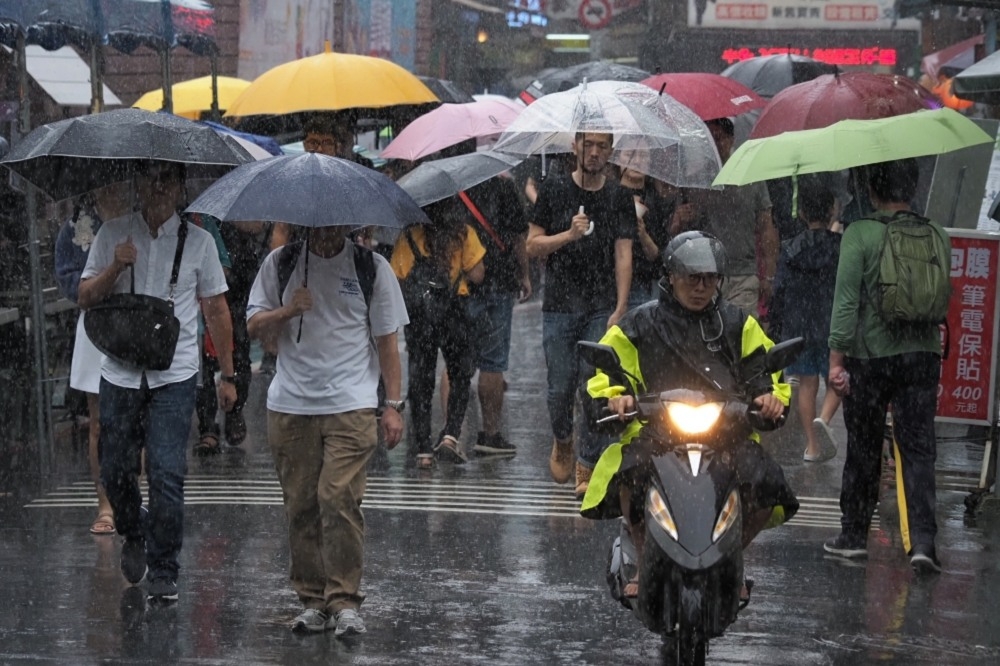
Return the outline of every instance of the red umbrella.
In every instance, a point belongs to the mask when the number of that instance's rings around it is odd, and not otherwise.
[[[841,74],[828,74],[787,88],[776,95],[764,110],[750,134],[751,139],[773,136],[786,131],[823,128],[844,119],[870,120],[899,115],[923,109],[941,107],[932,93],[907,77],[863,72],[850,72]]]
[[[766,106],[767,101],[749,88],[737,81],[717,74],[705,73],[662,73],[643,80],[642,83],[658,91],[664,92],[692,110],[704,121],[725,117],[737,116]]]

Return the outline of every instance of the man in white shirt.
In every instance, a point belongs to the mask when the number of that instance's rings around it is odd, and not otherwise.
[[[360,506],[366,486],[366,464],[376,446],[377,385],[382,374],[386,395],[381,424],[388,449],[395,447],[402,435],[401,369],[396,334],[409,322],[399,285],[386,260],[347,241],[348,227],[311,228],[306,249],[300,249],[288,282],[279,295],[279,268],[285,247],[272,252],[264,262],[252,287],[247,313],[249,334],[278,348],[276,373],[267,393],[268,435],[282,489],[289,530],[292,584],[305,610],[292,622],[292,630],[318,632],[333,628],[338,636],[365,632],[358,610],[365,596],[360,592],[364,543],[364,521]],[[369,304],[358,268],[363,263],[354,253],[366,253],[375,265]]]
[[[134,585],[147,576],[149,598],[161,601],[177,600],[178,557],[182,546],[187,443],[194,406],[199,365],[197,316],[200,306],[217,349],[222,376],[218,391],[220,405],[228,412],[235,400],[235,379],[233,375],[231,319],[225,298],[226,282],[211,234],[188,223],[174,298],[174,314],[181,326],[171,366],[161,372],[134,367],[104,357],[100,389],[101,451],[101,477],[114,511],[118,532],[124,536],[120,566],[126,579]],[[181,222],[176,210],[181,201],[185,171],[183,163],[142,162],[137,166],[135,183],[139,212],[105,223],[96,236],[79,286],[79,304],[85,311],[115,293],[129,293],[134,274],[135,293],[167,299]],[[143,510],[138,475],[143,448],[149,485],[148,514]]]

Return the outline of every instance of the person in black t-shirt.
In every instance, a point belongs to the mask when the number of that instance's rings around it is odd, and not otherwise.
[[[632,245],[636,230],[636,211],[631,195],[604,173],[611,154],[613,139],[611,134],[579,133],[574,138],[575,171],[558,177],[553,174],[543,182],[529,227],[527,250],[529,257],[547,257],[543,308],[543,343],[548,372],[548,406],[554,440],[550,460],[550,471],[556,483],[566,483],[573,473],[573,415],[574,393],[580,384],[576,343],[581,340],[597,341],[626,312],[632,273]],[[585,493],[591,472],[603,449],[605,439],[589,434],[584,426],[575,467],[577,496]]]

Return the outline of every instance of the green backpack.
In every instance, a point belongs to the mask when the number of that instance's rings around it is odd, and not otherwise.
[[[927,219],[908,211],[900,211],[891,217],[881,216],[874,218],[886,226],[881,246],[876,304],[877,313],[888,323],[940,323],[945,320],[951,295],[949,242],[943,231]]]

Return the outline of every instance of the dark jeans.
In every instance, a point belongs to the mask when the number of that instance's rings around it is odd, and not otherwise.
[[[187,469],[186,448],[195,400],[196,375],[187,380],[150,389],[144,379],[139,389],[122,388],[102,379],[100,387],[100,409],[101,479],[114,512],[118,532],[127,537],[145,536],[149,578],[176,580],[179,567],[177,559],[182,545],[184,506],[184,481]],[[148,513],[144,524],[140,517],[142,498],[138,482],[141,454],[144,448],[148,485]]]
[[[407,400],[411,413],[414,440],[417,445],[417,453],[431,453],[437,443],[430,440],[432,402],[435,385],[438,350],[442,352],[450,383],[447,410],[447,419],[442,433],[459,439],[470,396],[470,385],[474,370],[474,352],[469,338],[470,326],[463,306],[438,325],[428,325],[415,322],[405,327],[405,336],[408,356],[408,393]]]
[[[882,446],[887,406],[892,405],[894,438],[899,451],[905,506],[900,507],[901,527],[907,551],[915,544],[933,546],[936,533],[935,507],[936,503],[935,480],[936,443],[934,425],[940,369],[940,356],[929,352],[919,352],[866,360],[847,358],[844,366],[850,374],[850,393],[842,400],[848,439],[840,502],[843,533],[865,539],[878,501]]]
[[[249,293],[239,293],[231,289],[226,295],[232,319],[233,343],[233,361],[236,378],[237,399],[229,415],[233,416],[240,415],[247,401],[252,376],[250,355],[251,343],[246,324],[246,311]],[[220,369],[217,358],[202,353],[201,386],[198,388],[196,406],[199,433],[203,435],[207,433],[219,434],[216,418],[218,407],[215,373]]]
[[[543,312],[543,346],[547,368],[547,400],[553,437],[563,440],[573,435],[573,410],[577,391],[584,387],[594,369],[588,367],[582,369],[575,346],[579,340],[598,341],[605,333],[610,311],[583,313]],[[580,461],[590,468],[595,466],[602,452],[611,442],[609,437],[591,432],[585,417],[577,448]]]

